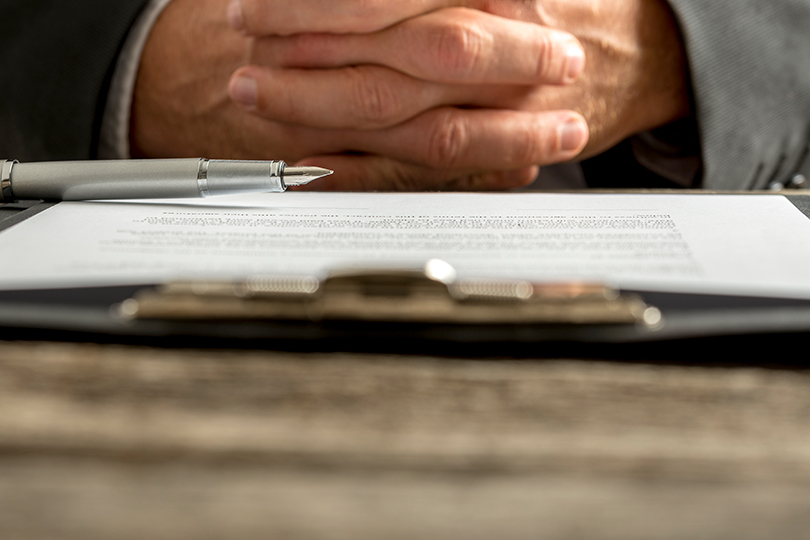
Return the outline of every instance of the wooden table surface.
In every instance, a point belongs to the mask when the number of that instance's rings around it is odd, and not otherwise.
[[[413,356],[174,349],[67,343],[0,342],[0,538],[163,539],[251,538],[420,539],[444,538],[767,539],[810,538],[810,373],[801,370],[568,360],[451,359]]]

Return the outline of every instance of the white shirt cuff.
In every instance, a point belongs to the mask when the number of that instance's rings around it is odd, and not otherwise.
[[[153,27],[160,15],[171,0],[150,0],[130,31],[117,61],[108,93],[101,124],[98,152],[99,159],[126,159],[130,157],[130,116],[135,84],[143,50]]]

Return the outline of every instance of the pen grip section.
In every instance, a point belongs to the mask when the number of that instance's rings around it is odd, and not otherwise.
[[[200,195],[204,197],[220,195],[227,195],[263,192],[284,192],[286,188],[282,177],[285,166],[284,161],[250,161],[208,160],[203,166],[204,172],[200,181]]]
[[[162,198],[199,198],[200,194],[197,178],[202,160],[197,158],[187,159],[149,160],[120,160],[85,162],[52,162],[15,164],[12,171],[12,190],[15,197],[22,199],[40,199],[63,200]]]

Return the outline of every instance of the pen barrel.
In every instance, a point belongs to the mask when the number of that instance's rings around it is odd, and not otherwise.
[[[195,198],[222,195],[264,192],[282,192],[286,190],[282,177],[285,166],[284,161],[235,161],[192,158],[186,159],[87,161],[28,163],[14,163],[10,170],[10,187],[14,198],[23,199],[76,200],[110,199]]]
[[[64,162],[22,163],[14,164],[11,175],[11,187],[15,197],[21,199],[79,200],[98,199],[179,198],[200,197],[197,178],[202,160],[195,159],[86,161]]]

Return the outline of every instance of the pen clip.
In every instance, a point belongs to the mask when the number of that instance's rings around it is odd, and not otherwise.
[[[198,280],[171,282],[154,289],[144,290],[122,304],[120,310],[123,316],[134,319],[232,320],[237,319],[319,321],[342,320],[377,322],[451,324],[638,324],[654,326],[661,322],[660,310],[647,305],[639,296],[626,294],[604,284],[580,282],[562,283],[534,283],[522,280],[458,279],[453,267],[443,261],[432,260],[421,269],[355,269],[334,271],[321,281],[313,276],[256,276],[243,281]]]

